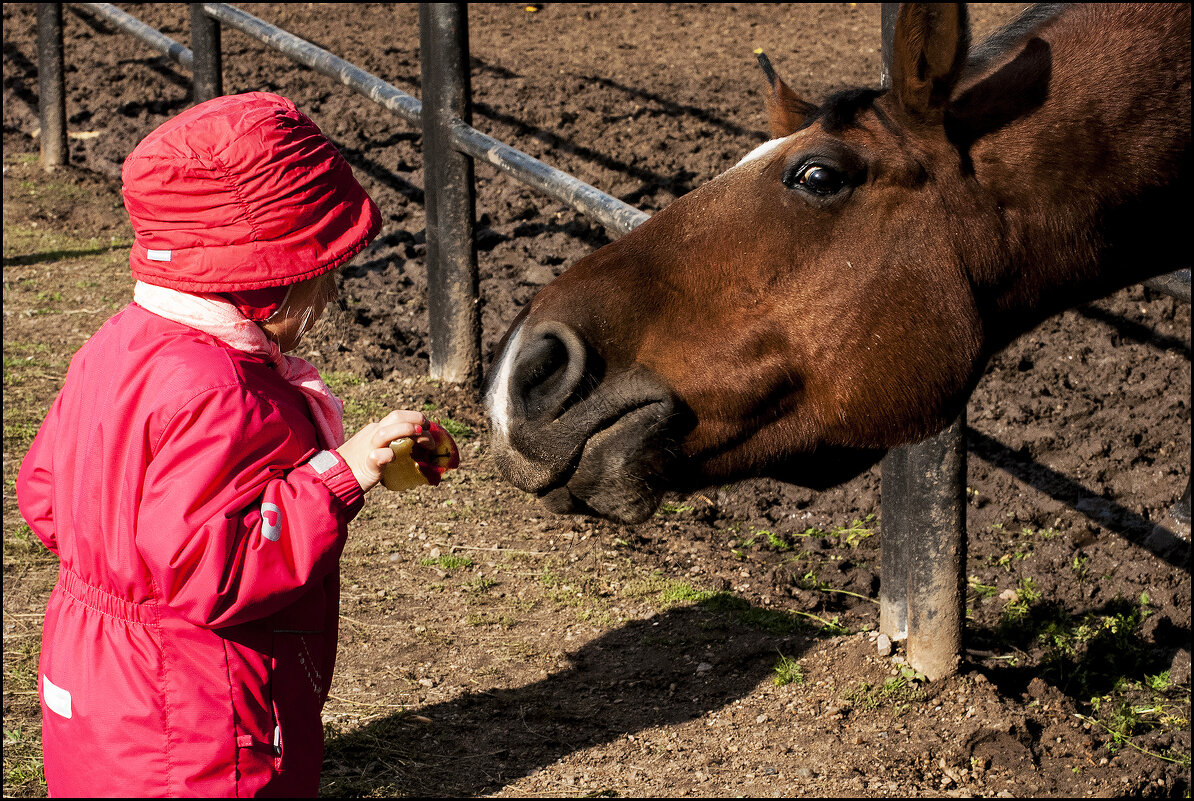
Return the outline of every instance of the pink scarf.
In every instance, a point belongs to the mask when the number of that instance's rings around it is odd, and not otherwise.
[[[191,294],[142,282],[136,282],[133,301],[150,312],[209,334],[237,350],[266,357],[284,379],[302,393],[308,405],[324,447],[335,448],[344,443],[343,404],[331,392],[313,365],[301,358],[283,354],[277,344],[269,339],[258,325],[245,317],[232,303],[215,294]]]

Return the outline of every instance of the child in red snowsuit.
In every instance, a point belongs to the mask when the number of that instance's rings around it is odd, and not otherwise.
[[[52,796],[315,795],[324,751],[321,717],[336,654],[340,558],[348,526],[393,454],[388,443],[426,431],[429,423],[419,412],[396,411],[344,441],[341,406],[309,363],[287,355],[334,294],[333,271],[362,250],[379,231],[381,215],[337,150],[289,100],[267,93],[250,93],[204,102],[164,124],[139,144],[123,166],[123,194],[136,236],[129,260],[137,283],[133,302],[105,323],[73,358],[64,385],[21,466],[17,486],[20,511],[39,538],[60,558],[60,576],[48,603],[39,669],[45,773]]]

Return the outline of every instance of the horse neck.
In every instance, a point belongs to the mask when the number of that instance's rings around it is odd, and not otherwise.
[[[975,283],[988,289],[991,311],[1042,319],[1053,312],[1178,267],[1185,250],[1188,151],[1190,135],[1190,8],[1101,4],[1070,8],[1035,28],[1005,60],[984,71],[989,78],[1004,73],[1025,85],[1011,87],[1012,92],[1031,89],[1031,75],[1047,80],[1040,105],[979,138],[969,151],[973,172],[998,222],[988,234],[999,238],[998,255],[973,267]]]

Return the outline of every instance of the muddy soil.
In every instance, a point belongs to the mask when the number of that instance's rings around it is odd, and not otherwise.
[[[458,425],[465,463],[440,489],[371,496],[345,551],[340,661],[325,715],[329,737],[322,792],[331,795],[910,795],[1189,796],[1190,530],[1168,515],[1190,479],[1190,306],[1139,287],[1058,315],[994,358],[968,407],[969,579],[967,653],[957,676],[930,683],[875,647],[882,515],[878,469],[822,494],[759,479],[671,499],[654,519],[636,527],[550,514],[498,478],[487,452],[487,421],[472,392],[429,381],[420,133],[342,86],[273,55],[234,30],[223,31],[225,92],[268,90],[291,97],[336,142],[384,213],[383,233],[342,275],[342,297],[299,352],[324,371],[347,400],[350,427],[393,407],[423,408]],[[714,176],[766,138],[762,77],[751,51],[761,46],[791,86],[815,99],[849,85],[877,85],[879,10],[868,4],[764,5],[484,4],[469,8],[475,126],[650,213]],[[18,189],[47,180],[26,155],[37,153],[37,86],[33,4],[4,4],[5,227],[17,220],[119,244],[132,238],[119,201],[119,164],[142,136],[191,104],[188,72],[84,13],[65,12],[71,168],[56,173],[75,193]],[[48,408],[70,355],[132,291],[119,258],[82,268],[78,252],[9,259],[5,248],[5,722],[36,732],[36,696],[9,687],[10,636],[34,643],[55,567],[37,559],[14,566],[8,535],[18,527],[11,486],[27,440],[10,432],[9,362],[32,341],[58,355],[20,397]],[[477,165],[478,241],[486,359],[520,307],[571,263],[612,239],[601,227],[484,165]],[[417,9],[414,5],[260,4],[244,8],[419,96]],[[123,6],[177,41],[190,43],[186,5]],[[1019,7],[976,3],[971,12],[978,37],[1012,17]],[[44,794],[37,780],[16,781],[6,769],[5,794]]]

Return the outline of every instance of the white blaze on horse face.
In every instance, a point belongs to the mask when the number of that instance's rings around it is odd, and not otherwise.
[[[735,166],[736,167],[755,160],[765,158],[787,141],[788,137],[777,139],[773,139],[758,146],[740,160]]]
[[[510,423],[510,383],[513,366],[521,341],[523,323],[513,332],[508,340],[497,369],[492,385],[489,390],[487,399],[493,428],[504,438],[508,439]]]

